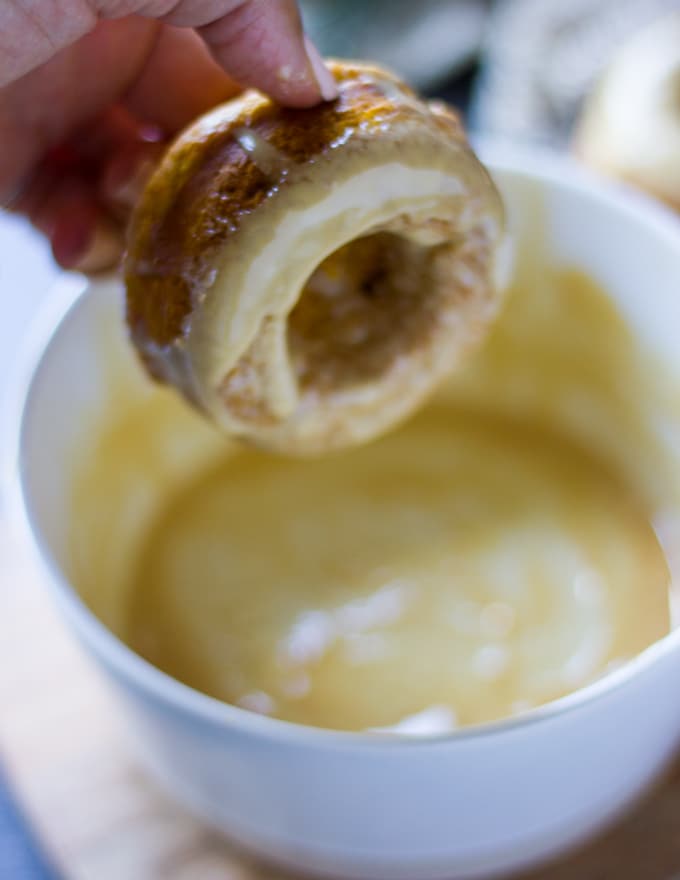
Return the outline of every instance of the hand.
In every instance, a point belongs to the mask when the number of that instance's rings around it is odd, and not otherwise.
[[[56,260],[64,266],[94,272],[114,264],[122,250],[122,229],[136,191],[165,140],[193,118],[248,85],[260,88],[282,104],[303,107],[336,97],[336,86],[314,47],[304,35],[296,0],[0,0],[0,204],[25,214],[50,239]]]

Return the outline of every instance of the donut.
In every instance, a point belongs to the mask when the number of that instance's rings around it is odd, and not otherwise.
[[[586,101],[577,127],[574,143],[576,154],[587,164],[601,172],[635,186],[680,211],[680,11],[654,21],[640,31],[615,54],[595,88]]]
[[[198,119],[170,146],[143,190],[130,224],[125,270],[127,322],[133,342],[152,377],[176,387],[226,433],[267,449],[294,455],[315,455],[363,442],[385,432],[412,413],[481,339],[500,307],[506,265],[503,203],[490,177],[469,146],[458,117],[442,103],[424,101],[394,75],[373,65],[336,61],[329,65],[338,83],[339,98],[310,109],[287,109],[252,89]]]

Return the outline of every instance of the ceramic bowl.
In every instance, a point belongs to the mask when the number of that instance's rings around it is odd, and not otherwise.
[[[676,630],[623,666],[575,693],[514,718],[441,736],[409,738],[306,728],[255,714],[210,698],[170,678],[133,653],[91,612],[70,581],[69,541],[88,524],[73,520],[69,501],[75,453],[95,415],[129,397],[157,393],[144,379],[128,347],[121,320],[121,290],[115,281],[91,282],[68,278],[48,304],[17,389],[13,420],[13,516],[22,519],[44,579],[66,622],[104,674],[127,720],[142,761],[169,792],[243,848],[287,868],[326,877],[422,880],[486,877],[535,863],[587,837],[615,816],[660,772],[680,738],[680,633]],[[680,508],[680,273],[680,221],[643,199],[612,188],[563,161],[539,154],[486,150],[485,157],[503,191],[521,254],[540,249],[551,261],[579,266],[605,286],[631,333],[631,357],[663,373],[666,386],[677,393],[646,397],[635,381],[621,382],[619,403],[642,419],[656,443],[654,455],[645,454],[595,396],[588,406],[543,399],[530,388],[504,403],[518,409],[540,407],[558,424],[587,435],[627,468],[650,497],[672,554],[676,504]],[[557,321],[545,330],[562,339],[569,322]],[[112,356],[122,364],[114,384],[110,368]]]

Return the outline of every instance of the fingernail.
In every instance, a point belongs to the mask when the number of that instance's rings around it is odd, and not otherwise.
[[[323,99],[326,101],[332,101],[338,97],[338,90],[337,85],[330,71],[326,66],[318,51],[309,38],[305,34],[304,41],[305,47],[310,64],[316,81]]]
[[[72,270],[85,273],[97,273],[114,267],[120,259],[124,245],[122,235],[110,224],[99,222],[95,227],[85,248],[77,259],[68,266]]]

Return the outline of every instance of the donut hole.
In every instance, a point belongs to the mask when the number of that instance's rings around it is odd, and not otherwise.
[[[390,371],[414,351],[422,349],[433,336],[441,316],[442,285],[437,278],[440,259],[455,248],[450,241],[433,245],[423,244],[405,235],[387,231],[377,231],[348,243],[323,260],[307,281],[288,321],[288,349],[300,391],[332,392],[375,381]]]

